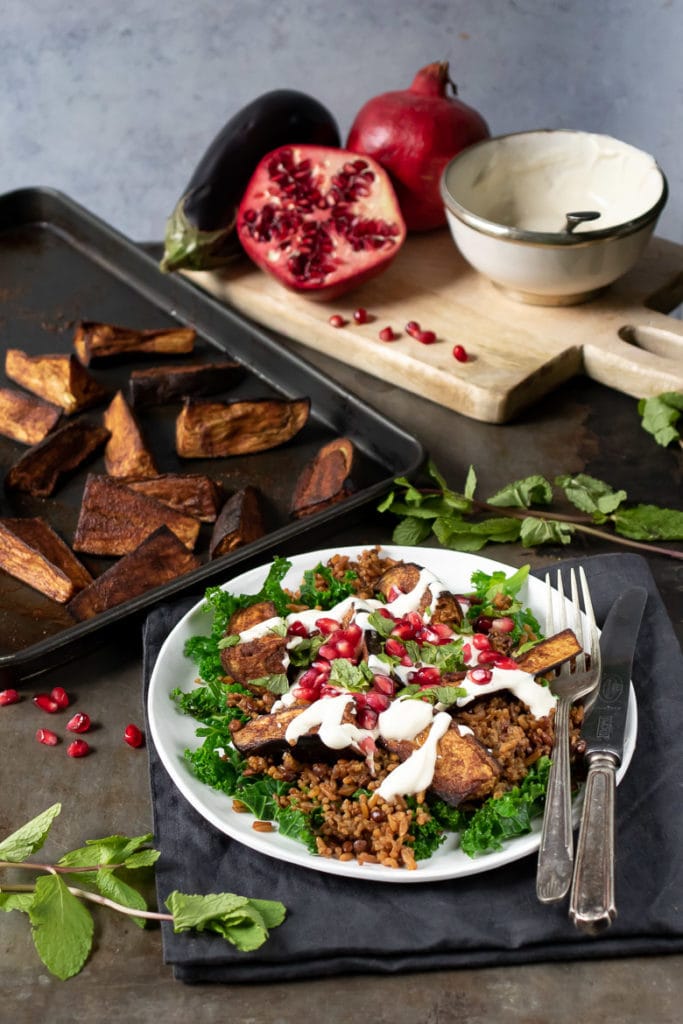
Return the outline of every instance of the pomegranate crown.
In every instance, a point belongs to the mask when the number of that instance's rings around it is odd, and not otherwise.
[[[446,95],[447,85],[451,87],[453,94],[457,96],[457,86],[449,76],[449,61],[440,61],[429,64],[418,71],[409,90],[420,95],[442,97]]]

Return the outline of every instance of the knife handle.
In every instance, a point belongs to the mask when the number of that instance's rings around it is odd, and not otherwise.
[[[607,754],[592,757],[587,777],[570,902],[569,916],[578,929],[589,934],[597,934],[609,927],[617,915],[614,886],[614,827],[616,776],[616,759]]]
[[[555,715],[555,741],[547,791],[537,866],[536,885],[537,897],[544,905],[560,901],[568,892],[571,884],[573,863],[573,827],[572,814],[569,739],[569,724],[570,702],[564,697],[559,699]]]

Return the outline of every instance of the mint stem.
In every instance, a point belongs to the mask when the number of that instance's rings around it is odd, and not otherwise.
[[[125,906],[101,895],[72,886],[67,886],[68,890],[72,895],[109,908],[129,916],[151,920],[166,921],[173,921],[173,914],[142,910]],[[10,886],[2,885],[2,892],[35,892],[35,887],[30,884],[19,884]],[[12,864],[11,867],[26,867],[30,865]]]

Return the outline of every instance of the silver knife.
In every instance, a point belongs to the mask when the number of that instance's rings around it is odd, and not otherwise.
[[[599,692],[583,724],[582,731],[588,768],[570,901],[569,916],[578,929],[590,934],[597,934],[609,927],[617,914],[614,887],[614,825],[616,773],[623,758],[624,742],[633,658],[641,621],[647,598],[647,590],[642,587],[634,587],[621,594],[608,613],[600,638],[602,670]]]

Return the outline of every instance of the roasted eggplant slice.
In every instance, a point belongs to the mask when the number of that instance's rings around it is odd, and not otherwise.
[[[131,403],[135,408],[166,404],[189,397],[207,396],[232,389],[242,378],[245,372],[243,365],[230,359],[215,363],[202,363],[174,366],[161,366],[132,370],[129,380],[129,390]]]
[[[229,621],[227,629],[228,634],[236,634],[241,633],[248,629],[277,615],[277,609],[272,601],[262,601],[244,608],[238,609],[232,616]]]
[[[293,748],[285,738],[287,727],[305,708],[294,706],[256,717],[232,733],[232,742],[236,749],[245,756],[277,756]],[[325,761],[336,760],[342,751],[330,749],[323,744],[318,734],[318,728],[315,727],[298,739],[294,747],[296,758],[303,761]],[[343,749],[343,756],[348,757],[362,757],[363,755],[349,747]]]
[[[183,474],[169,473],[141,479],[131,478],[123,481],[130,488],[142,494],[155,499],[184,514],[193,516],[203,522],[215,522],[223,503],[223,492],[221,486],[208,476],[197,474]]]
[[[64,410],[67,415],[72,415],[103,402],[107,396],[107,391],[99,382],[92,377],[73,354],[58,354],[31,356],[19,349],[8,349],[5,361],[5,372],[7,377],[46,401],[50,402]]]
[[[171,530],[163,525],[143,541],[135,550],[118,561],[72,599],[67,606],[68,610],[76,620],[83,621],[186,573],[199,566],[199,559],[193,555]]]
[[[0,388],[0,434],[11,439],[27,445],[34,445],[43,440],[58,424],[62,414],[61,409],[40,399],[11,388]]]
[[[73,544],[74,550],[95,555],[119,556],[131,553],[153,532],[165,524],[189,550],[194,549],[200,526],[199,521],[193,517],[184,515],[153,499],[134,491],[115,478],[105,475],[89,474],[86,481]]]
[[[552,670],[571,658],[581,653],[582,647],[575,634],[571,629],[566,629],[541,641],[519,657],[515,659],[520,669],[533,675],[541,675]]]
[[[296,482],[291,505],[291,512],[294,517],[299,518],[316,513],[344,499],[350,492],[349,479],[353,465],[355,449],[350,439],[343,437],[334,440],[323,446],[316,455],[304,468]]]
[[[79,360],[84,366],[88,366],[93,360],[106,359],[137,354],[161,354],[178,355],[192,353],[197,333],[192,328],[138,329],[91,321],[82,321],[77,324],[74,339],[74,347]]]
[[[92,583],[92,577],[63,540],[43,518],[0,518],[0,568],[58,603],[67,603],[78,591]]]
[[[222,508],[214,526],[209,549],[211,558],[216,558],[262,537],[266,532],[260,494],[255,487],[249,485],[231,496]]]
[[[470,734],[461,735],[455,723],[445,733],[438,742],[435,769],[430,790],[451,806],[456,806],[467,800],[484,798],[492,792],[500,775],[500,767],[484,746]],[[405,761],[412,753],[423,745],[430,733],[427,728],[412,741],[381,741],[390,752],[396,753],[401,761]]]
[[[288,639],[274,634],[268,634],[252,640],[243,642],[231,647],[227,647],[221,650],[221,663],[227,674],[237,682],[248,685],[254,680],[270,675],[282,674],[286,671],[285,658]]]
[[[186,402],[176,421],[176,447],[178,455],[185,458],[223,457],[261,452],[283,444],[295,436],[307,423],[310,411],[310,399],[304,398],[299,400],[271,399],[227,402]]]
[[[49,435],[41,442],[29,449],[9,470],[5,478],[5,488],[25,492],[37,497],[49,497],[55,490],[61,478],[71,473],[97,452],[106,442],[110,435],[106,428],[89,423],[84,420],[78,420],[66,424]]]
[[[122,392],[118,391],[104,413],[103,424],[111,433],[104,452],[106,470],[111,476],[122,477],[136,476],[151,477],[158,475],[158,471],[153,457],[143,438],[140,426],[136,417],[129,406]]]

